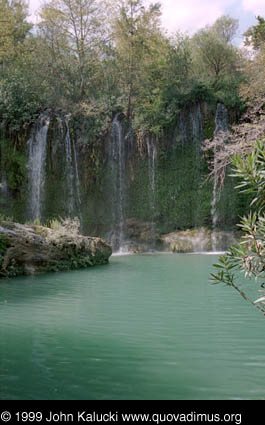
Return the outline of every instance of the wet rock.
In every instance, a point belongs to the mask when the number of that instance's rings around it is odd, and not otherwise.
[[[162,246],[165,251],[178,253],[199,252],[208,252],[213,251],[214,247],[218,251],[223,251],[227,250],[229,246],[236,242],[238,236],[234,232],[220,231],[213,231],[203,228],[199,228],[201,229],[196,229],[170,233],[161,236]]]
[[[1,222],[0,227],[0,276],[12,276],[37,274],[52,271],[70,270],[104,264],[108,263],[109,258],[112,253],[111,246],[101,238],[89,237],[83,236],[78,233],[57,232],[42,226],[35,226],[23,225],[11,222]]]
[[[138,247],[137,251],[143,252],[147,251],[151,248],[156,249],[160,246],[161,242],[160,238],[160,234],[154,230],[154,226],[152,222],[148,222],[142,221],[132,218],[126,220],[125,227],[125,236],[126,240],[130,241],[130,244]]]

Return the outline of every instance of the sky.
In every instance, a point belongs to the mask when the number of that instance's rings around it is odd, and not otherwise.
[[[178,30],[192,34],[204,26],[213,24],[217,18],[225,14],[237,19],[239,19],[239,27],[238,36],[236,40],[236,44],[240,45],[243,43],[243,39],[242,35],[248,28],[256,23],[255,16],[260,15],[265,17],[265,0],[160,0],[162,7],[162,21],[163,25],[169,32],[173,33]],[[40,5],[42,0],[29,0],[30,10],[32,14],[37,10]],[[152,1],[156,2],[157,0]]]

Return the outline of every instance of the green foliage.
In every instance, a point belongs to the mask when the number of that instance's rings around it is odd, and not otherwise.
[[[202,156],[199,161],[194,149],[196,142],[182,146],[175,134],[174,144],[174,148],[170,149],[168,146],[163,147],[159,144],[159,152],[156,159],[155,180],[156,188],[154,201],[155,205],[153,213],[157,232],[162,233],[167,233],[175,230],[197,228],[207,225],[210,219],[211,201],[211,190],[210,183],[205,183],[207,172]],[[152,201],[150,197],[150,177],[147,165],[147,159],[143,161],[141,158],[135,160],[133,167],[134,173],[133,179],[130,183],[127,210],[127,216],[134,217],[143,222],[150,222],[152,218],[150,215],[150,205]],[[168,138],[174,138],[172,133]]]
[[[5,222],[12,222],[13,220],[13,218],[5,215],[5,214],[0,213],[0,223]]]
[[[236,277],[234,271],[243,271],[246,277],[253,278],[256,280],[265,279],[265,218],[264,214],[265,200],[265,141],[258,141],[253,152],[244,157],[240,156],[236,156],[234,160],[235,171],[233,175],[241,180],[241,183],[237,186],[242,192],[254,196],[250,205],[251,210],[248,215],[242,218],[239,225],[244,235],[240,244],[235,245],[230,248],[227,254],[219,258],[219,263],[214,265],[218,272],[212,274],[212,279],[214,283],[222,282],[233,287],[240,292],[242,296],[253,304],[262,311],[265,312],[264,303],[265,299],[263,296],[254,302],[249,299],[243,291],[241,291],[235,283]]]
[[[3,156],[3,162],[6,173],[8,184],[11,190],[19,190],[26,178],[27,172],[26,163],[27,159],[25,153],[19,150],[8,141],[4,140],[1,140],[1,153]]]
[[[214,118],[206,120],[205,119],[204,128],[204,135],[205,139],[209,139],[209,140],[213,138],[215,129],[215,125]]]
[[[241,96],[239,91],[240,85],[246,81],[245,76],[238,74],[236,75],[229,75],[224,77],[219,83],[216,87],[215,91],[215,95],[216,101],[222,103],[229,109],[233,109],[241,112],[245,110],[245,102]]]
[[[156,101],[159,96],[158,88],[152,84],[155,75],[161,77],[161,67],[163,67],[164,57],[161,62],[161,56],[160,52],[164,45],[164,38],[159,28],[160,4],[152,4],[148,7],[145,6],[143,0],[124,0],[117,1],[112,13],[111,26],[111,35],[113,46],[113,52],[115,56],[117,66],[116,70],[117,84],[123,100],[123,107],[128,118],[132,117],[133,111],[137,108],[137,104],[143,95],[143,102],[148,106],[154,98],[154,89],[157,95]],[[151,88],[151,100],[145,101],[144,97]]]
[[[242,182],[236,187],[242,191],[240,192],[253,195],[254,197],[250,205],[251,207],[255,206],[258,211],[262,211],[265,206],[265,156],[264,141],[258,141],[255,148],[253,152],[247,154],[246,158],[243,158],[239,155],[236,156],[234,160],[235,171],[233,176],[239,178]]]
[[[33,120],[41,103],[39,95],[34,89],[30,81],[24,73],[24,75],[20,72],[14,72],[5,78],[0,79],[0,119],[6,128],[7,126],[10,131],[14,131],[18,132],[21,128]]]
[[[8,248],[9,244],[7,237],[3,236],[5,235],[0,235],[0,267],[4,258],[4,256]]]
[[[258,23],[255,25],[251,27],[244,33],[245,39],[245,45],[248,46],[252,46],[255,50],[259,50],[263,45],[264,47],[265,39],[265,20],[262,16],[257,16]]]
[[[31,26],[27,22],[27,9],[25,1],[0,0],[0,8],[8,23],[1,30],[6,41],[2,57],[2,65],[0,73],[0,122],[4,127],[17,132],[35,119],[37,113],[44,108],[60,108],[78,117],[82,116],[86,118],[90,144],[94,143],[100,134],[105,134],[114,111],[122,111],[130,121],[130,125],[136,132],[161,134],[164,129],[174,128],[178,108],[191,103],[203,100],[213,103],[219,100],[223,102],[229,107],[237,107],[240,103],[238,92],[241,74],[238,70],[239,57],[237,49],[231,45],[231,41],[236,30],[237,22],[229,17],[219,18],[214,25],[201,30],[192,38],[178,32],[174,37],[168,37],[162,30],[160,24],[161,9],[158,3],[147,6],[143,0],[117,0],[113,2],[92,0],[59,0],[46,2],[41,8],[38,24],[31,33]]]
[[[240,51],[231,43],[236,33],[238,25],[237,21],[227,16],[223,16],[216,21],[212,26],[207,26],[199,31],[193,36],[191,44],[194,72],[196,79],[201,82],[204,86],[208,88],[208,93],[211,93],[215,100],[223,103],[230,108],[242,108],[242,101],[239,96],[239,87],[244,78],[242,71],[242,60]]]
[[[24,0],[0,0],[0,15],[1,19],[0,32],[0,38],[1,42],[0,47],[0,64],[4,65],[9,60],[14,58],[20,51],[21,47],[32,26],[26,19],[28,11],[28,6]]]
[[[39,33],[43,40],[43,46],[46,58],[51,69],[46,68],[50,78],[60,77],[59,84],[66,92],[72,101],[78,102],[83,100],[92,86],[93,75],[97,68],[98,41],[104,31],[101,20],[99,7],[97,7],[95,0],[54,0],[43,4],[40,16]]]
[[[55,230],[60,230],[62,226],[61,220],[55,219],[53,219],[49,221],[48,226],[51,229],[57,231]]]
[[[0,254],[2,257],[5,253],[8,247],[8,241],[7,237],[6,237],[2,235],[0,235]]]
[[[73,236],[78,234],[79,233],[80,223],[79,219],[76,217],[73,219],[67,218],[63,219],[61,218],[57,219],[53,219],[49,221],[47,227],[54,231],[51,235],[52,239],[53,237],[55,238],[69,234]]]
[[[0,123],[6,130],[7,128],[12,132],[18,132],[36,116],[37,111],[41,104],[41,99],[43,99],[43,76],[36,82],[36,76],[39,65],[33,66],[34,60],[36,64],[36,52],[33,51],[36,44],[33,36],[30,32],[33,25],[27,21],[28,9],[27,3],[23,0],[0,0],[0,13],[1,19],[0,36]]]

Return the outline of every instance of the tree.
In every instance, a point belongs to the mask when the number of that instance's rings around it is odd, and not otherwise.
[[[39,25],[40,34],[44,50],[47,54],[47,58],[55,77],[64,79],[66,88],[73,100],[78,101],[83,99],[88,89],[92,87],[94,65],[98,58],[99,51],[98,47],[100,38],[100,8],[96,0],[55,0],[45,4],[42,8],[40,15],[41,21]]]
[[[137,118],[137,124],[141,131],[151,131],[157,134],[170,125],[174,125],[176,118],[176,114],[180,106],[186,103],[190,100],[189,95],[193,88],[193,81],[191,73],[191,60],[190,41],[189,37],[180,33],[177,33],[169,39],[161,35],[157,35],[157,40],[155,46],[152,50],[152,55],[146,55],[142,65],[141,80],[141,86],[139,89],[136,104]]]
[[[242,106],[241,110],[242,114],[236,124],[232,125],[230,135],[220,133],[212,140],[208,140],[204,141],[204,149],[207,151],[215,151],[213,168],[213,161],[211,165],[212,170],[211,175],[215,174],[215,178],[219,180],[222,186],[226,174],[226,170],[233,160],[234,155],[243,154],[245,157],[255,149],[256,140],[263,139],[265,132],[265,112],[264,108],[265,100],[265,88],[264,84],[265,76],[265,51],[262,46],[256,51],[255,55],[246,55],[242,64],[242,78],[238,89],[240,98],[242,101]]]
[[[26,19],[28,15],[28,9],[27,5],[24,0],[0,0],[0,64],[2,64],[8,60],[13,59],[16,55],[20,53],[19,50],[23,44],[32,26]]]
[[[207,26],[203,29],[199,30],[193,37],[192,41],[193,45],[193,51],[194,69],[196,73],[201,73],[202,79],[212,85],[216,90],[218,87],[222,81],[226,76],[230,75],[230,78],[237,73],[238,67],[238,50],[231,44],[236,32],[238,25],[237,21],[227,16],[223,16],[216,21],[212,26]]]
[[[157,42],[161,34],[159,26],[160,6],[158,3],[145,7],[143,0],[118,0],[113,10],[113,15],[111,29],[111,37],[114,47],[117,63],[120,80],[121,90],[125,98],[127,104],[126,111],[128,119],[132,116],[133,104],[143,77],[144,67],[147,66],[157,47]]]
[[[0,123],[10,130],[16,131],[20,130],[23,125],[29,122],[32,116],[39,106],[39,96],[42,86],[41,82],[43,78],[34,85],[35,67],[33,71],[32,65],[33,53],[32,55],[33,37],[31,33],[32,25],[27,21],[28,9],[26,2],[22,0],[0,0],[0,18],[1,22],[0,29]]]
[[[217,272],[212,274],[212,282],[217,283],[222,282],[238,291],[243,298],[254,305],[265,314],[265,289],[258,290],[260,294],[256,302],[249,298],[236,282],[237,276],[235,272],[243,271],[245,276],[255,281],[263,289],[265,284],[260,282],[265,278],[265,175],[265,139],[260,142],[257,142],[254,150],[245,157],[239,155],[234,158],[234,177],[240,178],[241,182],[237,187],[243,192],[253,196],[248,216],[243,217],[239,226],[244,233],[242,240],[239,244],[232,246],[227,253],[219,258],[219,263],[215,265]]]
[[[249,46],[253,47],[253,49],[257,51],[261,49],[264,45],[265,41],[265,20],[262,16],[257,16],[258,24],[255,25],[249,28],[244,34],[245,38],[245,42],[243,43],[247,46]]]
[[[249,107],[253,108],[254,107],[257,109],[258,106],[262,108],[265,100],[265,89],[264,85],[265,73],[265,21],[262,17],[258,16],[258,24],[248,29],[244,34],[245,38],[245,45],[250,46],[254,49],[255,53],[251,55],[246,62],[245,68],[245,72],[247,76],[247,82],[241,86],[241,95],[247,99],[247,103]]]

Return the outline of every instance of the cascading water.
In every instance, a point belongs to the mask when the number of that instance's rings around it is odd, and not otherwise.
[[[195,110],[190,112],[190,117],[192,129],[192,137],[194,141],[201,141],[203,138],[203,123],[201,109],[200,104],[196,105]],[[199,154],[200,152],[200,146],[198,142],[196,145],[197,146],[196,153]]]
[[[200,103],[194,108],[196,109],[191,111],[190,116],[192,135],[193,146],[194,164],[194,187],[196,187],[195,203],[195,207],[193,213],[193,223],[194,227],[198,227],[199,221],[201,201],[200,187],[199,184],[201,178],[200,171],[200,162],[201,158],[200,145],[204,138],[203,125],[203,121]]]
[[[65,155],[65,177],[67,192],[67,212],[69,217],[72,218],[77,214],[81,224],[81,214],[80,210],[81,204],[80,187],[80,183],[78,169],[76,149],[74,144],[71,139],[69,124],[69,116],[62,120],[61,116],[56,118],[59,123],[64,143]]]
[[[41,115],[39,119],[36,124],[32,130],[31,136],[28,141],[29,151],[28,171],[29,179],[29,215],[31,220],[37,219],[41,219],[41,210],[43,194],[43,189],[45,181],[45,169],[46,155],[47,137],[49,126],[50,121],[49,117],[45,115]]]
[[[115,117],[112,123],[111,141],[109,153],[111,164],[111,191],[112,197],[111,201],[112,219],[112,229],[110,239],[113,251],[124,252],[124,224],[125,220],[124,209],[125,183],[125,151],[124,140],[122,132],[122,125],[120,121],[120,114],[118,113]]]
[[[39,118],[32,130],[30,138],[28,142],[29,150],[28,171],[29,177],[29,191],[30,195],[29,208],[29,218],[32,220],[42,218],[42,209],[44,197],[44,189],[46,177],[45,174],[45,167],[47,155],[47,136],[51,118],[47,115],[43,114]],[[76,215],[78,215],[81,223],[80,203],[81,205],[80,192],[80,184],[78,172],[77,157],[75,146],[71,139],[69,125],[69,118],[56,117],[59,126],[63,143],[63,151],[66,194],[66,208],[68,216],[72,218]]]
[[[215,251],[217,250],[217,244],[216,231],[218,220],[218,214],[217,205],[220,199],[221,193],[220,189],[218,185],[218,179],[215,170],[217,165],[216,160],[216,145],[214,151],[214,172],[213,189],[211,207],[212,226],[213,230],[212,235],[212,250]],[[228,113],[226,107],[222,104],[219,103],[217,106],[215,120],[215,129],[214,138],[218,137],[218,134],[228,132]]]
[[[0,182],[1,183],[0,186],[0,191],[3,197],[7,197],[8,195],[8,190],[7,181],[5,176],[2,176]]]
[[[2,175],[0,181],[0,206],[1,210],[5,210],[4,209],[7,205],[11,206],[10,203],[9,197],[9,193],[7,181],[5,175]]]
[[[149,183],[151,191],[149,192],[150,194],[150,200],[151,230],[153,239],[154,239],[155,229],[155,218],[156,196],[156,168],[157,146],[157,142],[155,138],[151,137],[147,139],[148,166],[149,178]]]
[[[66,178],[68,197],[68,211],[69,217],[73,217],[74,209],[74,171],[72,155],[71,140],[69,126],[68,120],[66,120],[66,130],[65,143],[66,165]]]
[[[183,114],[181,112],[179,115],[178,122],[179,140],[179,141],[181,145],[182,155],[184,152],[184,148],[185,144],[187,141],[187,131]]]
[[[80,205],[81,201],[80,196],[80,183],[78,170],[77,159],[75,144],[71,144],[71,139],[69,125],[69,120],[67,119],[65,120],[66,128],[65,144],[66,162],[66,171],[68,194],[68,213],[70,217],[74,216],[76,210],[75,205],[76,205],[79,217],[81,220],[80,213]]]
[[[81,221],[81,210],[80,212],[81,204],[81,196],[80,185],[80,181],[78,169],[77,155],[76,150],[75,144],[73,142],[73,158],[74,164],[75,178],[76,194],[78,205],[78,209],[80,217],[80,223]]]

